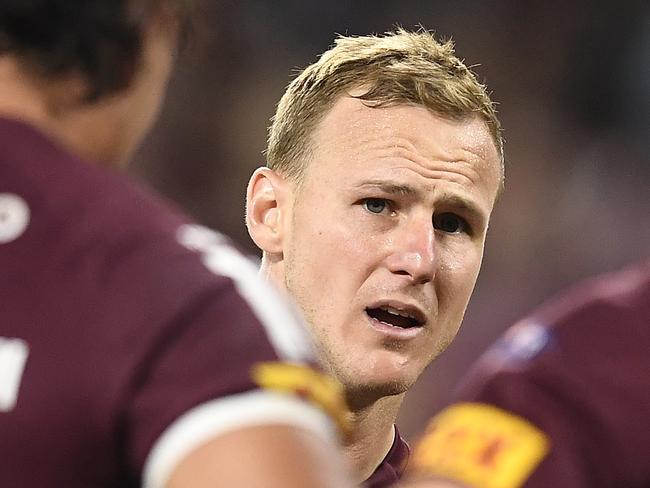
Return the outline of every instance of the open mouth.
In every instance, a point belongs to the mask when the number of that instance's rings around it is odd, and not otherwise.
[[[408,329],[422,326],[424,321],[414,316],[414,314],[408,311],[395,309],[395,308],[387,306],[381,306],[383,307],[371,308],[366,308],[365,310],[368,316],[387,325],[404,329]]]

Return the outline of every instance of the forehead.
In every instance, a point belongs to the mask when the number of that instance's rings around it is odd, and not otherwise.
[[[356,178],[401,176],[413,179],[415,183],[434,187],[437,182],[444,181],[473,192],[480,190],[492,197],[496,196],[501,177],[501,166],[497,150],[486,123],[477,116],[458,121],[440,117],[424,107],[413,105],[400,105],[373,108],[352,97],[344,96],[338,100],[316,128],[312,137],[313,153],[305,176],[311,183],[328,182],[336,186],[338,178],[351,182]]]

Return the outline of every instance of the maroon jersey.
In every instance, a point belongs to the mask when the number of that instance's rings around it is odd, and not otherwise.
[[[414,463],[419,470],[462,481],[467,485],[484,488],[497,487],[646,488],[650,485],[650,261],[618,273],[593,280],[552,302],[516,325],[484,355],[470,375],[455,404],[445,410],[433,420],[428,433],[416,450]]]
[[[400,479],[406,468],[410,452],[410,449],[407,443],[401,436],[395,425],[395,435],[393,443],[388,453],[371,476],[364,484],[364,488],[383,488],[388,487],[396,483]]]
[[[254,420],[254,416],[278,417],[281,422],[310,424],[320,413],[291,397],[261,389],[250,373],[258,365],[280,360],[294,362],[309,361],[311,352],[297,320],[257,278],[255,266],[240,256],[220,235],[195,225],[117,173],[77,159],[26,124],[0,119],[0,382],[0,487],[44,487],[159,486],[185,453],[219,431]]]

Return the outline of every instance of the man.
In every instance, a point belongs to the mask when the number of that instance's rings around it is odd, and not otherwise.
[[[412,486],[423,487],[536,488],[547,487],[598,488],[613,487],[640,488],[649,486],[650,466],[648,462],[650,422],[650,358],[650,260],[619,272],[590,280],[544,306],[509,330],[478,362],[454,403],[433,419],[428,432],[416,450],[413,465],[414,474],[424,479]]]
[[[220,235],[199,227],[114,171],[126,162],[156,116],[169,77],[177,41],[189,15],[189,2],[178,0],[39,0],[28,2],[8,0],[0,3],[0,370],[0,487],[205,487],[209,486],[332,487],[347,486],[330,439],[334,435],[325,409],[335,417],[341,407],[331,383],[308,366],[312,355],[297,321],[257,278],[255,267],[246,261]]]
[[[428,32],[413,33],[400,30],[381,37],[343,37],[291,83],[280,102],[271,127],[267,151],[268,165],[255,171],[249,183],[247,197],[247,224],[251,237],[263,252],[261,274],[287,291],[304,312],[328,369],[343,383],[352,412],[352,434],[343,448],[357,480],[373,487],[386,486],[400,477],[408,456],[408,448],[393,426],[406,391],[431,361],[451,342],[459,327],[479,271],[489,218],[503,178],[501,129],[486,90],[454,54],[452,43],[440,43]]]

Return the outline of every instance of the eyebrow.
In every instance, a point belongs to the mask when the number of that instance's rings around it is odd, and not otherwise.
[[[453,207],[458,208],[483,219],[487,217],[484,211],[476,204],[470,200],[466,199],[461,196],[453,194],[444,193],[439,199],[445,204]]]
[[[386,193],[404,196],[413,196],[418,194],[419,190],[409,185],[395,183],[383,180],[370,180],[364,182],[357,187],[360,188],[373,188],[378,189]]]
[[[384,180],[368,180],[357,186],[361,189],[366,188],[373,188],[378,189],[388,194],[403,196],[417,196],[421,191],[410,185],[404,184],[399,184]],[[485,213],[476,203],[461,196],[445,192],[439,196],[439,201],[446,206],[454,207],[485,219]]]

